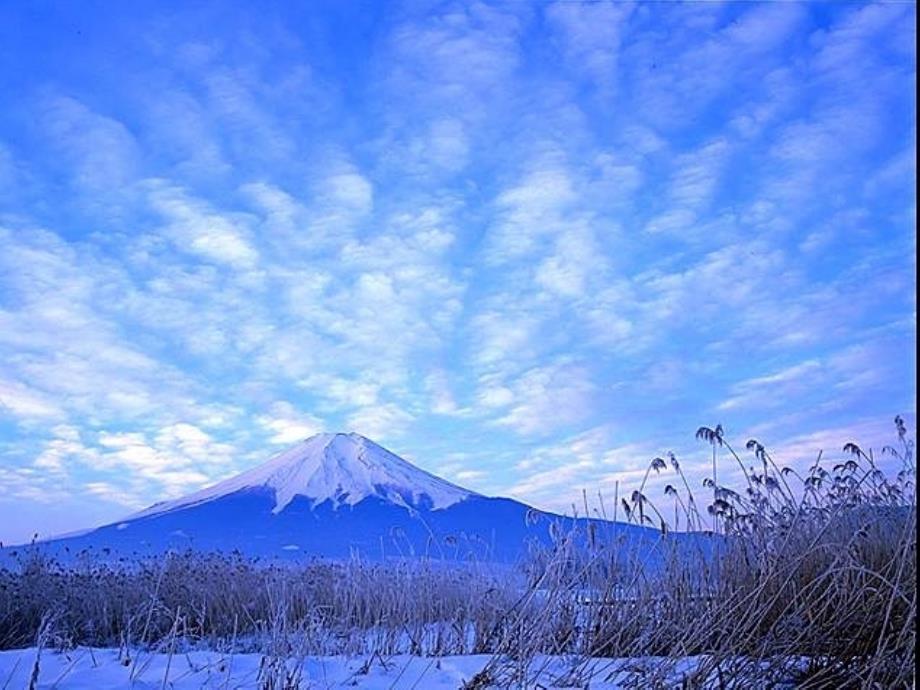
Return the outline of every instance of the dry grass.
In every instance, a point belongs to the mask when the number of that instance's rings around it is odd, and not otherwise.
[[[32,645],[44,615],[54,610],[58,641],[66,645],[125,646],[156,644],[177,629],[185,643],[213,647],[235,640],[238,648],[258,650],[277,640],[279,630],[304,638],[297,643],[310,653],[416,653],[437,654],[482,652],[497,621],[513,604],[507,574],[491,574],[484,568],[446,568],[434,562],[371,563],[361,562],[276,565],[232,555],[186,552],[134,563],[85,562],[81,565],[65,565],[30,554],[16,569],[0,570],[0,648]]]
[[[718,533],[691,544],[662,540],[664,566],[611,573],[613,556],[602,538],[593,549],[585,535],[569,534],[558,545],[538,585],[544,589],[549,614],[530,619],[518,617],[523,633],[506,639],[487,674],[504,669],[496,678],[520,678],[507,670],[521,667],[514,659],[540,652],[578,654],[586,673],[597,675],[597,668],[588,670],[588,658],[600,656],[631,658],[630,665],[644,665],[643,686],[665,685],[682,658],[700,654],[704,660],[684,679],[692,687],[757,687],[793,680],[801,687],[913,687],[916,627],[916,495],[913,447],[901,418],[897,419],[898,446],[883,450],[902,467],[892,478],[882,474],[873,456],[851,443],[844,447],[845,459],[826,468],[820,458],[804,477],[776,466],[765,447],[753,440],[746,444],[753,464],[747,465],[724,438],[721,428],[700,430],[698,436],[741,467],[746,485],[742,493],[707,481],[712,499],[706,510]],[[698,501],[683,478],[678,460],[654,459],[649,470],[664,471],[670,466],[681,489],[670,486],[666,492],[682,510],[683,524],[702,525]],[[662,515],[639,490],[623,505],[628,517],[639,524]],[[636,661],[652,654],[663,658]]]
[[[698,438],[713,445],[715,467],[721,456],[742,467],[745,485],[738,490],[706,482],[707,502],[694,495],[676,458],[652,460],[649,472],[672,472],[676,480],[665,492],[675,515],[670,526],[696,529],[694,537],[660,539],[652,566],[646,553],[629,553],[595,527],[555,533],[552,548],[534,548],[530,559],[514,570],[493,570],[483,564],[459,568],[424,560],[396,563],[314,563],[291,567],[260,563],[235,555],[173,554],[159,561],[107,564],[90,560],[66,568],[31,553],[17,568],[0,571],[0,648],[33,645],[40,634],[43,644],[119,646],[128,658],[136,647],[168,649],[194,645],[265,653],[265,677],[280,687],[297,687],[290,661],[311,654],[362,654],[382,660],[397,653],[433,655],[488,653],[494,657],[469,687],[526,686],[539,655],[564,654],[572,661],[568,681],[577,685],[622,669],[627,657],[641,687],[671,687],[678,677],[689,687],[769,687],[773,683],[794,682],[800,687],[913,687],[916,604],[916,500],[913,446],[899,417],[897,446],[883,451],[902,466],[894,477],[880,473],[873,455],[847,443],[843,462],[817,463],[803,476],[776,466],[766,449],[752,439],[742,458],[726,440],[720,427],[699,430]],[[645,481],[622,506],[631,522],[669,527],[658,508],[644,495]],[[681,671],[682,659],[698,655],[698,663]],[[599,657],[611,659],[608,664],[589,663]],[[700,532],[708,522],[716,532]]]

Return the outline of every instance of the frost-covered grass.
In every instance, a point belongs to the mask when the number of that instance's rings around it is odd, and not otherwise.
[[[45,620],[61,643],[107,646],[154,645],[174,634],[197,647],[217,648],[230,642],[239,650],[263,650],[280,639],[297,639],[299,647],[312,654],[383,653],[467,654],[488,651],[492,634],[519,597],[526,583],[507,568],[492,572],[485,567],[449,568],[427,561],[380,564],[361,562],[276,565],[232,555],[186,552],[133,562],[86,561],[65,565],[30,555],[17,570],[0,571],[0,646],[7,648],[31,644]]]
[[[554,532],[554,546],[536,549],[516,569],[499,569],[484,563],[455,567],[424,560],[379,564],[358,561],[279,566],[227,555],[175,554],[156,560],[110,563],[90,559],[64,567],[31,553],[17,568],[0,571],[0,646],[73,650],[85,644],[112,648],[132,666],[141,658],[182,661],[235,655],[264,674],[256,686],[277,688],[329,681],[312,675],[317,668],[386,667],[439,671],[437,659],[458,658],[466,688],[562,686],[599,688],[606,677],[618,687],[762,687],[791,682],[801,687],[911,687],[914,680],[916,605],[916,513],[913,447],[898,419],[898,446],[884,450],[903,467],[894,477],[880,473],[874,456],[849,443],[839,463],[818,462],[803,476],[776,466],[767,450],[752,439],[741,458],[719,429],[701,429],[698,436],[743,470],[744,486],[736,489],[707,483],[708,507],[691,490],[676,459],[654,459],[649,471],[674,473],[675,481],[665,493],[683,524],[698,531],[710,523],[716,531],[687,540],[661,539],[650,567],[647,552],[626,554],[597,527]],[[645,482],[622,505],[629,520],[642,524],[663,522],[662,512],[643,494]],[[317,658],[333,656],[338,659],[317,667]],[[402,675],[395,687],[414,687]],[[536,681],[544,664],[552,673]],[[415,687],[440,687],[427,679]],[[294,668],[301,674],[284,684]]]

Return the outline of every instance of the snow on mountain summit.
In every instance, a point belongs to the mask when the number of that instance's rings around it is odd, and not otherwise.
[[[315,506],[329,500],[335,505],[354,505],[369,497],[376,497],[401,506],[440,509],[448,507],[476,494],[422,470],[363,436],[355,433],[322,433],[313,436],[274,456],[262,465],[190,495],[171,501],[157,504],[132,517],[145,517],[211,501],[246,489],[267,488],[274,492],[275,500],[274,513],[279,513],[297,496],[309,498]]]

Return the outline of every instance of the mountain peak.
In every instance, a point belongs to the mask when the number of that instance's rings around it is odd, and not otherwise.
[[[217,484],[182,498],[154,505],[135,517],[143,517],[206,502],[247,489],[262,488],[272,490],[276,499],[273,512],[280,513],[297,495],[309,499],[315,506],[330,500],[335,506],[356,504],[372,496],[407,508],[422,507],[433,509],[445,508],[476,494],[422,470],[360,434],[352,433],[321,433],[310,437],[271,458],[263,464]]]

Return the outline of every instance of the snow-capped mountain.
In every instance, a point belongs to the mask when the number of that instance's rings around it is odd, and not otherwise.
[[[438,558],[512,561],[520,557],[533,541],[550,544],[550,524],[555,523],[563,531],[586,522],[539,511],[512,499],[488,497],[469,491],[424,471],[359,434],[318,434],[269,459],[262,465],[188,496],[157,504],[118,523],[40,543],[41,547],[61,556],[88,549],[118,555],[153,554],[172,548],[211,551],[238,551],[247,555],[274,558],[308,557],[341,558],[357,555],[371,559],[427,555]],[[604,522],[608,534],[649,541],[658,538],[654,530]]]
[[[157,504],[133,517],[139,518],[160,514],[210,501],[248,489],[267,489],[273,492],[275,504],[271,512],[280,513],[297,497],[309,499],[317,506],[329,500],[333,506],[346,505],[353,506],[372,496],[397,505],[414,508],[442,509],[476,495],[418,468],[365,437],[355,433],[321,433],[311,437],[272,458],[264,464],[198,492],[176,500]]]

